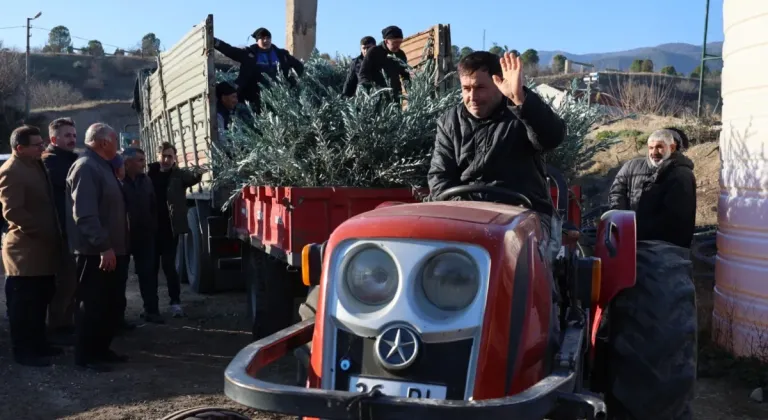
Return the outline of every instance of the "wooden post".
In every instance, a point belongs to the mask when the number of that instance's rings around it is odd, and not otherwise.
[[[286,49],[297,58],[306,61],[311,55],[316,43],[316,21],[318,0],[286,0]]]

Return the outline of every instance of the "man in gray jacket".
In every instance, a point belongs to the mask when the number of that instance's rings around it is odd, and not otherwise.
[[[109,348],[122,318],[122,308],[120,304],[124,291],[121,286],[120,273],[127,272],[128,258],[128,231],[127,212],[123,192],[109,161],[115,157],[119,146],[117,132],[107,124],[95,123],[88,128],[85,137],[86,152],[74,163],[67,176],[66,194],[67,228],[70,249],[75,253],[79,283],[77,297],[79,306],[76,321],[75,364],[82,368],[99,371],[110,370],[103,363],[125,362],[128,358],[117,354]]]

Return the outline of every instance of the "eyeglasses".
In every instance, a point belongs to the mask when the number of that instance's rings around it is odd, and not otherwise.
[[[41,142],[37,143],[31,143],[26,147],[35,148],[33,147],[40,148],[45,148],[47,144],[45,143],[47,142]]]

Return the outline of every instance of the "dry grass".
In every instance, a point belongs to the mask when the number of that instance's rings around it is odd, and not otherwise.
[[[129,104],[133,101],[127,100],[103,100],[99,101],[87,101],[81,102],[74,104],[65,105],[61,106],[47,107],[36,108],[31,111],[35,113],[50,112],[73,111],[87,109],[97,107],[106,104]]]

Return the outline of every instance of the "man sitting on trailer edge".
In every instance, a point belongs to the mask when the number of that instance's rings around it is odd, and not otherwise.
[[[539,214],[544,233],[550,236],[550,250],[554,256],[559,250],[561,240],[560,223],[554,215],[543,152],[556,148],[565,138],[566,126],[563,120],[534,92],[525,87],[520,56],[507,53],[501,58],[489,52],[478,50],[460,60],[458,67],[462,90],[463,103],[450,110],[438,120],[435,146],[428,176],[429,190],[433,198],[450,188],[462,185],[479,184],[504,188],[520,193],[530,200],[534,211]],[[506,202],[507,196],[475,193],[472,198],[483,201]]]

